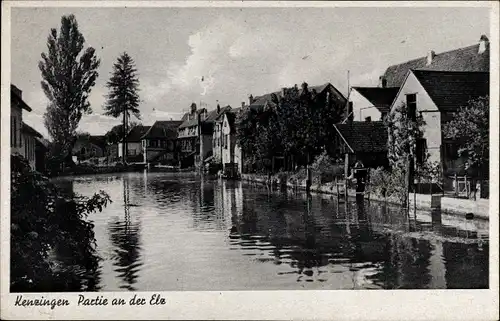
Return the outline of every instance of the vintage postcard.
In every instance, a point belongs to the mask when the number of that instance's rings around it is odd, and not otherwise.
[[[499,316],[498,282],[499,2],[410,2],[84,1],[6,1],[2,3],[1,160],[1,319],[146,319],[497,320]]]

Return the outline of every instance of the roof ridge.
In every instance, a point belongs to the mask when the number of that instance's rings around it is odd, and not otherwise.
[[[470,49],[476,46],[478,46],[478,44],[473,44],[475,45],[470,45],[465,47],[457,48],[445,51],[438,53],[434,54],[437,56],[444,54],[450,53],[451,52],[463,50],[468,49]],[[421,56],[421,57],[408,60],[403,62],[390,65],[387,69],[388,69],[391,67],[397,66],[417,61],[422,59],[426,59],[426,56]]]
[[[458,73],[469,74],[473,73],[482,74],[488,74],[491,72],[487,71],[469,71],[455,70],[451,71],[443,70],[422,69],[409,69],[409,70],[413,72],[417,71],[415,72],[437,73]]]

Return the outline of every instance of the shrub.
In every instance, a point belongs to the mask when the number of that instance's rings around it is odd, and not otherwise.
[[[393,171],[388,171],[380,167],[370,171],[370,182],[368,186],[368,191],[374,193],[379,196],[384,197],[390,198],[394,198],[401,203],[404,203],[407,198],[405,186],[405,178],[404,171],[396,167],[391,170]]]
[[[46,291],[65,291],[94,290],[95,283],[82,284],[82,278],[77,275],[83,271],[88,275],[96,275],[98,270],[98,259],[95,249],[95,241],[92,223],[87,220],[87,215],[92,212],[101,211],[111,200],[103,190],[89,198],[70,193],[63,194],[46,178],[40,174],[31,170],[27,161],[22,156],[14,155],[11,158],[11,238],[10,287],[12,292]],[[57,269],[53,261],[48,259],[50,254],[55,254],[64,253],[71,264],[71,268]]]

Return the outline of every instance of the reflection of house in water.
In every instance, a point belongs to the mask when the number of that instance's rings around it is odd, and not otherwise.
[[[348,214],[336,214],[336,202],[324,199],[305,199],[288,195],[286,201],[283,195],[272,194],[268,195],[266,191],[251,188],[245,188],[241,216],[232,215],[231,247],[243,250],[243,255],[251,255],[259,262],[283,265],[283,269],[278,275],[292,274],[297,275],[297,281],[316,282],[326,282],[329,277],[335,278],[333,270],[351,274],[354,288],[366,287],[399,288],[420,288],[471,287],[463,281],[457,281],[459,277],[478,270],[474,287],[480,287],[484,279],[487,286],[487,271],[480,269],[487,257],[478,245],[465,245],[440,240],[451,232],[441,227],[440,218],[434,213],[432,229],[436,230],[434,237],[422,237],[419,231],[423,231],[424,222],[414,222],[417,233],[409,231],[409,217],[401,215],[399,211],[380,204],[365,203],[361,200],[354,202],[349,201]],[[445,231],[445,235],[441,237],[440,230]],[[456,260],[456,256],[463,258]]]
[[[115,218],[109,225],[108,228],[111,242],[114,246],[113,263],[116,271],[124,283],[119,287],[132,291],[135,290],[134,285],[137,281],[139,269],[142,265],[141,259],[140,234],[140,223],[132,221],[130,213],[129,190],[129,182],[125,177],[123,181],[124,209],[124,219]]]

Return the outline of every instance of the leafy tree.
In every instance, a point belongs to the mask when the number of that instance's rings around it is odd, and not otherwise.
[[[458,149],[459,156],[467,158],[466,169],[468,170],[479,171],[478,175],[483,175],[487,174],[489,163],[489,95],[471,100],[468,104],[460,109],[454,116],[452,120],[444,125],[444,135],[447,139],[451,139],[459,143],[460,148]]]
[[[125,163],[127,152],[126,133],[128,132],[128,126],[130,115],[131,113],[138,119],[140,119],[139,102],[139,81],[137,71],[134,60],[125,52],[117,58],[117,62],[113,66],[112,74],[109,80],[106,84],[109,90],[106,103],[104,107],[106,114],[116,118],[121,115],[123,118],[122,126],[123,141],[122,151]]]
[[[123,124],[120,124],[113,127],[105,134],[106,142],[109,144],[116,144],[120,142],[123,138],[124,134],[124,128]],[[131,121],[128,127],[128,131],[130,132],[134,127],[141,125],[141,124],[142,123],[138,122]]]
[[[98,271],[98,257],[96,251],[93,224],[86,219],[89,213],[100,211],[111,201],[108,195],[102,191],[89,198],[76,195],[71,191],[64,193],[46,178],[31,169],[28,162],[21,155],[11,155],[11,229],[10,288],[12,292],[82,291],[95,291],[97,286]],[[64,259],[66,268],[62,269],[54,264],[54,259],[50,257],[52,252],[56,258]],[[85,282],[82,274],[88,277]]]
[[[402,183],[398,186],[403,187],[405,197],[407,198],[410,187],[414,185],[415,172],[415,161],[417,158],[417,141],[423,138],[423,128],[425,122],[421,114],[415,110],[412,116],[406,104],[402,103],[395,108],[384,120],[387,126],[389,135],[388,148],[388,153],[389,163],[393,169],[402,174],[397,177],[406,177],[406,183]],[[424,153],[422,161],[423,164],[427,163],[428,154]],[[405,203],[408,201],[405,198]]]
[[[88,98],[98,76],[97,70],[101,62],[95,54],[95,49],[91,47],[84,48],[85,40],[79,29],[74,15],[61,17],[61,25],[59,34],[56,29],[52,28],[47,41],[48,52],[40,54],[42,59],[39,63],[42,79],[41,86],[50,103],[44,115],[44,123],[57,148],[63,159],[71,156],[75,133],[83,113],[89,114],[92,112]]]

